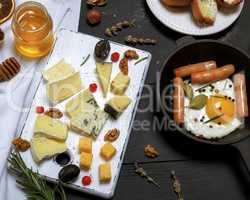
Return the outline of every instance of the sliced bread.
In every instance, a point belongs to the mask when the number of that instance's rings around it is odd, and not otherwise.
[[[162,2],[165,6],[176,7],[185,7],[190,5],[191,1],[192,0],[162,0]]]
[[[217,13],[218,11],[217,4],[216,0],[193,0],[191,3],[191,4],[193,15],[194,18],[197,23],[202,25],[206,24],[207,25],[212,25],[214,22],[216,18]]]

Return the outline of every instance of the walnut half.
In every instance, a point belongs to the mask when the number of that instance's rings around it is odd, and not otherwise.
[[[154,146],[150,145],[148,145],[144,148],[144,152],[147,157],[151,158],[155,158],[159,156],[159,153]]]
[[[117,129],[115,128],[110,130],[105,134],[104,139],[106,141],[113,142],[114,141],[119,137],[120,133],[121,132]]]

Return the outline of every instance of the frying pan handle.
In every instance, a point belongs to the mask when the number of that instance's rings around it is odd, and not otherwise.
[[[250,139],[248,138],[249,139],[245,139],[237,143],[232,144],[238,151],[239,152],[244,163],[246,167],[249,174],[250,174]]]
[[[191,36],[186,36],[182,37],[176,40],[176,43],[178,47],[183,45],[187,43],[191,43],[191,42],[195,41],[195,38]]]

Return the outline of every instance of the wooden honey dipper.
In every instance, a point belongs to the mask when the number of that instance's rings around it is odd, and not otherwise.
[[[17,60],[13,57],[10,57],[0,64],[0,80],[3,81],[9,80],[15,76],[20,70],[21,66]]]

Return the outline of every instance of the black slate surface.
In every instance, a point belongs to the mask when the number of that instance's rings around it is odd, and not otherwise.
[[[169,178],[171,170],[175,170],[181,182],[185,200],[245,200],[250,199],[250,177],[245,168],[236,150],[230,147],[212,147],[195,143],[187,139],[175,132],[165,131],[160,131],[158,126],[153,126],[151,123],[156,121],[161,122],[156,116],[154,111],[157,106],[154,96],[150,91],[150,88],[155,88],[155,84],[157,77],[157,72],[170,52],[176,47],[176,40],[184,36],[165,27],[152,15],[146,4],[145,0],[109,0],[108,5],[98,9],[102,11],[103,17],[102,23],[95,27],[89,26],[86,22],[85,16],[87,8],[83,0],[82,4],[79,31],[100,37],[105,38],[104,32],[105,28],[121,20],[136,19],[138,26],[136,29],[127,29],[111,40],[124,43],[124,37],[130,34],[138,37],[142,36],[156,38],[159,43],[155,46],[138,46],[138,48],[151,52],[153,56],[143,93],[150,97],[141,99],[140,104],[140,110],[147,108],[147,106],[153,104],[146,112],[138,112],[135,121],[127,150],[125,156],[115,195],[113,199],[121,200],[125,199],[142,200],[149,200],[153,199],[158,200],[175,200],[176,197],[171,188],[171,179]],[[237,46],[250,53],[250,2],[246,0],[244,9],[239,20],[226,30],[220,33],[207,37],[196,37],[196,39],[209,38],[222,40]],[[160,190],[136,175],[134,174],[133,161],[142,162],[145,168],[161,185]],[[160,155],[157,159],[153,160],[149,159],[144,156],[143,150],[146,144],[153,144],[158,148]],[[70,200],[99,199],[99,198],[71,190],[67,189],[67,193]]]

